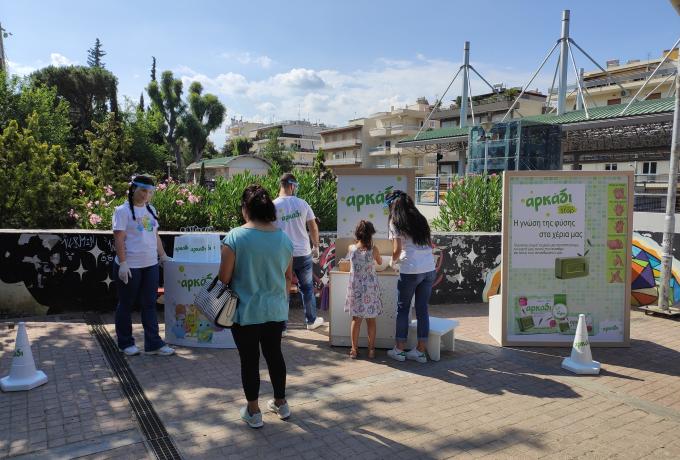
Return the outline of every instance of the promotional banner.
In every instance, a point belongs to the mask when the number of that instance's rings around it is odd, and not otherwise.
[[[632,174],[625,172],[506,172],[504,180],[503,249],[503,277],[502,286],[505,344],[542,345],[571,344],[580,313],[585,314],[587,328],[591,343],[622,345],[628,344],[632,213],[631,196]]]
[[[165,263],[164,268],[165,326],[165,341],[172,344],[195,347],[220,348],[235,348],[235,344],[230,330],[216,327],[200,313],[194,303],[195,296],[199,289],[213,280],[219,270],[219,263],[181,262],[175,261]]]
[[[407,192],[413,199],[414,177],[414,171],[407,169],[351,169],[351,170],[337,170],[338,183],[337,196],[337,232],[338,238],[354,238],[354,231],[357,224],[361,219],[373,222],[376,232],[375,238],[387,239],[387,229],[388,210],[383,207],[384,197],[394,190],[401,190]]]

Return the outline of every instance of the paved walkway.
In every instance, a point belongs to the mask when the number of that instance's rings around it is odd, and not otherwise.
[[[593,349],[594,357],[602,362],[603,374],[594,377],[574,376],[559,368],[568,349],[498,348],[487,334],[486,305],[452,305],[433,308],[432,315],[459,318],[456,352],[443,354],[440,363],[393,362],[380,350],[375,361],[347,359],[347,348],[330,348],[323,330],[310,332],[301,328],[302,312],[293,310],[292,332],[283,344],[288,370],[288,395],[293,415],[287,423],[265,413],[265,428],[253,431],[239,420],[238,410],[243,403],[237,351],[179,348],[176,357],[137,356],[127,361],[183,458],[348,458],[680,458],[680,322],[632,313],[630,349]],[[153,458],[129,404],[88,327],[82,321],[58,319],[29,323],[29,333],[38,365],[49,375],[50,383],[27,393],[0,394],[0,456],[23,456],[27,458]],[[7,373],[15,332],[0,327],[0,373]],[[262,405],[273,393],[263,366]]]

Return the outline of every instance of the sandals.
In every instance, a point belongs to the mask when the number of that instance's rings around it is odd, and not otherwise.
[[[357,359],[358,357],[358,350],[352,349],[351,349],[349,353],[350,360],[351,359]],[[368,350],[367,358],[370,359],[375,359],[375,348],[372,348]]]

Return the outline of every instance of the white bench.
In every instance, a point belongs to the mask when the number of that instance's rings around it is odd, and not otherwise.
[[[429,323],[430,326],[427,347],[428,354],[431,360],[436,361],[440,361],[440,351],[442,347],[447,351],[454,351],[455,345],[455,329],[460,323],[456,320],[433,317],[429,316]],[[417,320],[412,320],[410,324],[408,338],[408,346],[412,349],[416,347],[417,343]]]

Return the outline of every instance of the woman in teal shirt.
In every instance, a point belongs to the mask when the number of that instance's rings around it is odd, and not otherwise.
[[[285,398],[286,368],[281,349],[281,335],[285,322],[288,318],[288,294],[292,279],[292,261],[293,245],[289,238],[272,223],[276,220],[275,207],[267,191],[259,185],[251,185],[244,190],[241,200],[241,208],[246,224],[231,230],[223,240],[219,277],[222,282],[231,286],[240,297],[234,324],[231,330],[240,356],[242,382],[248,406],[241,409],[241,417],[252,429],[264,426],[258,401],[260,381],[259,368],[260,347],[265,358],[274,390],[274,399],[268,401],[267,408],[283,419],[287,419],[291,414]]]

